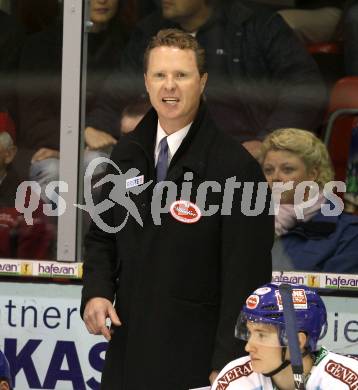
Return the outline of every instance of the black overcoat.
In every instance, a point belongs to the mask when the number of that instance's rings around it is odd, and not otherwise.
[[[266,210],[256,216],[246,216],[241,210],[241,188],[236,189],[230,215],[222,215],[220,211],[211,216],[204,216],[196,223],[188,224],[177,221],[169,212],[162,214],[161,225],[155,225],[151,213],[153,184],[139,195],[131,195],[143,219],[143,228],[130,216],[123,229],[116,234],[104,233],[93,223],[87,236],[81,312],[90,297],[104,297],[115,302],[115,307],[123,325],[115,329],[107,352],[102,381],[102,390],[186,390],[207,385],[210,371],[219,370],[238,355],[240,349],[234,337],[235,322],[245,299],[251,291],[271,279],[271,250],[273,239],[273,219]],[[236,177],[237,182],[265,182],[258,163],[233,139],[216,128],[202,103],[196,118],[170,164],[167,177],[178,186],[178,200],[185,171],[193,173],[191,202],[195,203],[197,187],[204,181],[215,181],[221,185],[222,192],[208,191],[206,207],[221,204],[226,178]],[[113,151],[112,159],[123,172],[136,167],[144,177],[144,181],[155,180],[154,149],[157,126],[157,113],[152,109],[131,134],[122,138]],[[125,218],[127,210],[118,204],[100,216],[111,226],[119,226]],[[102,198],[108,198],[113,186],[103,188]],[[118,174],[110,166],[109,173]]]

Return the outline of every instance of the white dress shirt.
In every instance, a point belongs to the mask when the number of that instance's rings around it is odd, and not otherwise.
[[[183,140],[187,134],[190,128],[192,122],[183,128],[169,135],[163,129],[158,120],[156,140],[155,153],[155,166],[158,160],[160,149],[159,142],[165,137],[167,137],[168,149],[168,167],[172,158],[180,146]]]

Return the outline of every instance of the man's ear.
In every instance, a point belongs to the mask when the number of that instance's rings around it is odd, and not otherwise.
[[[202,94],[204,90],[207,82],[208,77],[208,73],[204,73],[201,77],[200,84],[201,82],[201,92]]]
[[[144,80],[147,93],[148,92],[147,81],[147,77],[145,72],[144,75]]]
[[[304,351],[307,344],[307,335],[303,332],[299,332],[298,335],[299,344],[301,352],[303,352]]]
[[[0,390],[10,390],[10,388],[7,382],[8,381],[1,380],[0,383]]]

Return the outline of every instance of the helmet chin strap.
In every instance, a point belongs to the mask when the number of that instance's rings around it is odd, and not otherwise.
[[[268,373],[264,373],[261,375],[264,375],[266,377],[272,377],[287,367],[291,364],[291,361],[286,359],[285,359],[287,348],[286,346],[282,348],[281,357],[282,362],[280,366],[273,370]],[[302,358],[303,358],[310,353],[309,352],[306,348],[304,352],[302,352]]]

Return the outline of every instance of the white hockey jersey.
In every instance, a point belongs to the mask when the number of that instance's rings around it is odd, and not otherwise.
[[[321,348],[317,355],[309,377],[306,383],[306,390],[358,390],[358,360],[346,356],[340,355],[330,352],[324,348]],[[249,355],[235,360],[228,364],[219,374],[212,386],[211,390],[274,390],[275,388],[272,383],[271,379],[252,371],[251,361]]]

